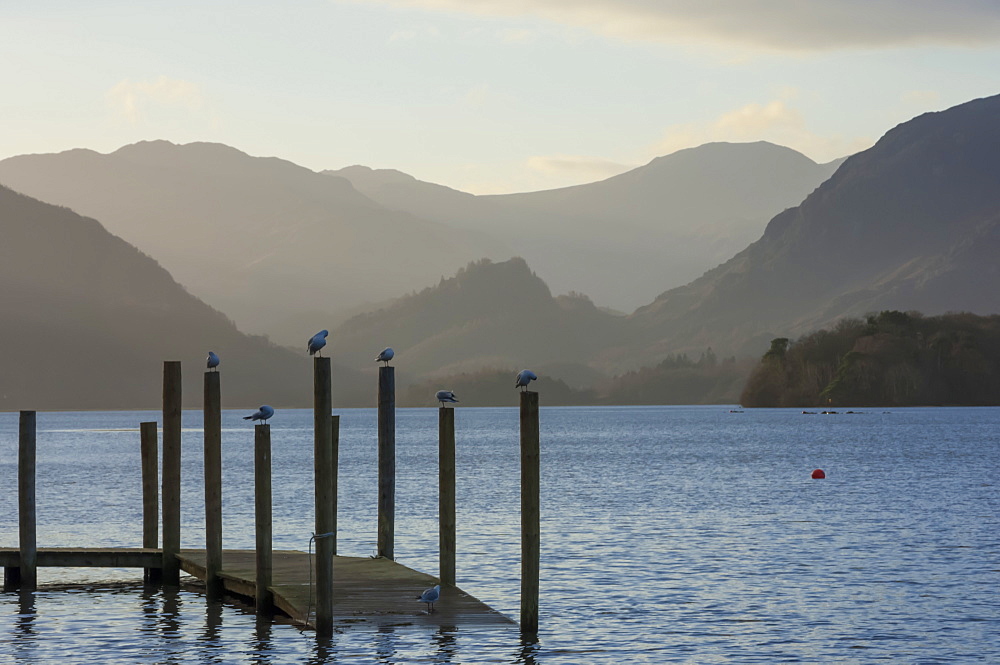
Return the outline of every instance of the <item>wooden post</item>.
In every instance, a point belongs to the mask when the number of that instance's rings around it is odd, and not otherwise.
[[[256,532],[256,610],[259,615],[272,615],[274,600],[271,589],[273,573],[272,534],[271,448],[270,425],[261,424],[254,427],[255,437],[255,510]]]
[[[540,449],[538,392],[521,392],[520,403],[521,488],[521,537],[522,541],[520,626],[522,633],[537,634],[538,628],[540,550],[540,472],[539,457]]]
[[[180,504],[181,480],[181,363],[177,361],[165,361],[163,370],[163,438],[162,487],[162,550],[163,554],[162,573],[162,580],[165,585],[179,586],[179,562],[177,557],[180,547],[181,517]]]
[[[143,548],[158,548],[159,510],[158,487],[158,435],[156,422],[141,422],[140,427],[140,433],[143,509]],[[146,568],[144,572],[144,581],[148,583],[157,583],[161,581],[161,568]]]
[[[394,561],[395,467],[395,422],[394,367],[379,366],[378,389],[378,528],[377,555]]]
[[[337,553],[337,527],[339,460],[339,435],[340,415],[331,415],[331,469],[328,482],[329,486],[328,492],[331,498],[331,527],[327,538],[330,542],[331,553],[334,557]]]
[[[318,636],[330,636],[333,632],[333,606],[332,597],[333,575],[333,555],[335,544],[332,536],[323,536],[336,531],[333,488],[335,480],[330,478],[334,463],[332,457],[332,395],[330,358],[316,357],[314,361],[314,459],[316,559],[316,616],[315,625]]]
[[[37,586],[36,459],[36,411],[21,411],[19,421],[19,443],[18,466],[20,579],[20,590],[34,590]]]
[[[440,581],[442,585],[453,587],[456,583],[456,494],[454,408],[440,407],[439,412],[439,535]]]
[[[220,373],[216,371],[206,371],[204,376],[204,457],[205,508],[206,552],[206,592],[212,596],[219,596],[222,591],[222,581],[218,574],[222,568],[222,464],[221,441],[221,400]]]

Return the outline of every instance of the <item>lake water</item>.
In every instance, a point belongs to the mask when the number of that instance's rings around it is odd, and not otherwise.
[[[194,589],[170,593],[136,584],[138,571],[39,569],[43,587],[34,594],[0,593],[0,663],[87,662],[320,663],[551,663],[1000,662],[1000,408],[867,410],[857,415],[805,415],[796,410],[748,410],[742,414],[716,407],[542,408],[542,549],[540,630],[537,642],[523,642],[515,629],[442,630],[346,628],[325,645],[293,625],[260,623],[246,607],[209,602]],[[136,546],[142,541],[138,422],[160,418],[157,412],[38,413],[38,546]],[[458,585],[516,620],[519,606],[518,410],[460,408],[456,414],[458,458]],[[397,560],[430,574],[437,574],[436,409],[402,409],[397,412]],[[313,527],[311,410],[279,410],[272,422],[275,548],[306,549]],[[376,425],[374,409],[341,412],[339,554],[372,555],[376,539]],[[252,428],[236,411],[223,414],[225,548],[253,547]],[[204,547],[201,411],[184,412],[182,547]],[[16,546],[16,412],[0,414],[0,546]],[[826,470],[826,480],[811,480],[814,467]],[[88,585],[65,587],[87,575]]]

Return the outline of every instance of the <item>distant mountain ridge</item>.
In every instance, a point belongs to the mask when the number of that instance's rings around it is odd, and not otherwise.
[[[323,176],[285,160],[253,157],[222,144],[196,143],[184,145],[156,141],[133,144],[106,155],[87,150],[74,150],[58,154],[17,156],[0,162],[0,182],[31,196],[72,209],[100,220],[108,229],[152,255],[191,291],[235,319],[244,328],[292,341],[301,329],[321,327],[331,312],[397,296],[419,285],[429,284],[482,255],[505,258],[506,247],[483,233],[458,229],[384,208],[363,195],[344,179]]]
[[[698,348],[710,339],[725,351],[760,352],[769,336],[787,337],[832,324],[839,318],[888,309],[915,310],[930,314],[965,310],[983,315],[1000,311],[1000,187],[1000,95],[915,118],[892,129],[870,149],[849,158],[833,176],[797,206],[773,217],[762,238],[722,265],[685,286],[667,291],[629,317],[636,328],[637,344],[645,350]]]
[[[711,143],[654,159],[649,164],[599,182],[552,190],[518,194],[478,196],[418,180],[398,171],[354,166],[324,173],[349,179],[357,189],[384,206],[467,229],[488,230],[501,238],[529,263],[557,293],[572,290],[588,293],[597,303],[629,311],[647,302],[670,285],[681,285],[722,262],[760,236],[768,220],[782,210],[795,205],[835,171],[841,160],[821,165],[791,149],[764,142],[750,143]],[[636,263],[645,266],[641,271],[633,270]]]
[[[68,209],[49,205],[0,186],[0,307],[4,314],[0,322],[0,409],[111,409],[156,408],[160,402],[163,360],[182,360],[185,404],[193,407],[201,401],[201,376],[208,350],[215,350],[222,358],[224,405],[248,406],[266,402],[278,406],[307,404],[311,391],[309,359],[239,332],[227,318],[184,291],[158,263],[104,229],[97,221],[77,215]]]

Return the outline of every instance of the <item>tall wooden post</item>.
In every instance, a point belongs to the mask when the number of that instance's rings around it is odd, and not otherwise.
[[[521,537],[522,541],[520,626],[522,633],[537,634],[538,624],[540,551],[540,467],[539,404],[537,392],[521,392],[520,401],[521,490]]]
[[[378,390],[378,529],[377,552],[378,556],[394,560],[395,472],[395,391],[394,368],[387,366],[379,367]]]
[[[163,438],[162,489],[162,550],[163,554],[162,577],[164,585],[179,586],[179,562],[177,558],[180,547],[181,517],[180,504],[181,478],[181,363],[177,361],[165,361],[163,370]]]
[[[331,469],[328,482],[329,486],[328,491],[331,497],[331,526],[328,538],[330,542],[331,554],[335,556],[337,552],[337,526],[339,462],[339,445],[340,415],[331,415]]]
[[[273,573],[272,532],[271,448],[270,425],[261,424],[254,427],[255,437],[255,510],[256,532],[256,612],[261,615],[269,615],[273,613],[273,594],[271,589]]]
[[[333,604],[332,600],[334,540],[332,536],[326,535],[336,531],[333,486],[334,480],[330,478],[334,463],[332,452],[332,395],[330,358],[316,357],[314,361],[314,462],[316,541],[316,631],[319,636],[331,636],[333,631]]]
[[[37,586],[37,540],[36,487],[36,411],[21,411],[19,421],[19,442],[18,465],[20,580],[20,590],[34,590]]]
[[[157,422],[140,422],[140,441],[143,507],[143,548],[149,548],[154,549],[158,547],[159,527],[158,470],[158,443]],[[144,572],[144,581],[148,583],[158,583],[162,580],[160,568],[146,568]]]
[[[217,371],[207,371],[204,375],[204,458],[206,553],[206,589],[209,595],[218,596],[222,591],[222,582],[219,576],[222,566],[222,464],[221,441],[221,374]]]
[[[456,492],[454,408],[440,407],[439,412],[439,533],[440,581],[442,585],[453,587],[456,583]]]

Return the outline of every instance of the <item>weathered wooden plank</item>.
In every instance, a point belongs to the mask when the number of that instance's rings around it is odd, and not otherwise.
[[[334,560],[335,578],[333,601],[333,619],[336,624],[377,626],[394,625],[456,626],[471,625],[514,626],[513,621],[456,587],[443,588],[441,600],[435,604],[435,612],[429,614],[416,597],[425,589],[438,583],[436,578],[383,558],[337,556]],[[305,622],[311,609],[309,624],[313,625],[316,606],[315,590],[310,586],[310,570],[314,565],[307,553],[296,551],[274,551],[272,590],[276,607],[296,621]],[[253,599],[255,590],[255,555],[253,550],[226,550],[225,568],[221,575],[227,590]],[[199,550],[182,550],[179,556],[181,568],[196,577],[203,577],[205,554]]]
[[[162,564],[162,551],[157,548],[37,548],[37,566],[42,567],[103,567],[126,568],[160,568]],[[0,548],[0,566],[17,568],[20,555],[18,548]]]

